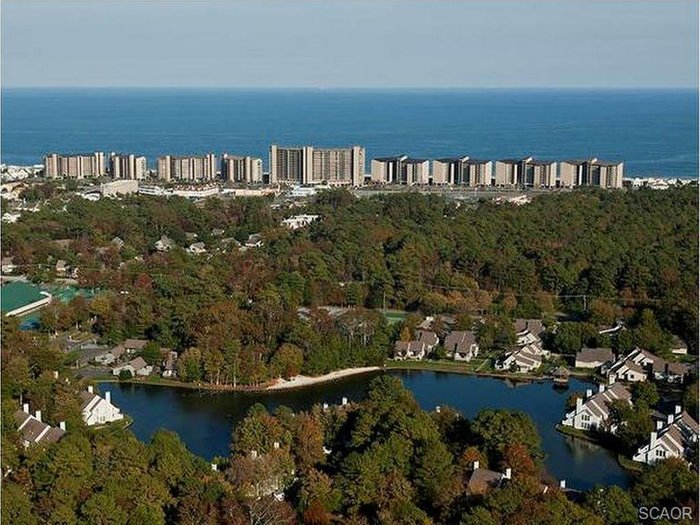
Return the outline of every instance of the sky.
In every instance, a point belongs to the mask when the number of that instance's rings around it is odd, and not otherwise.
[[[371,1],[367,0],[285,1],[138,0],[64,1],[1,0],[0,4],[1,28],[2,87],[57,87],[61,86],[110,87],[323,87],[327,88],[380,87],[594,87],[635,88],[658,87],[698,87],[698,4],[695,0],[623,1],[586,0],[512,1]]]

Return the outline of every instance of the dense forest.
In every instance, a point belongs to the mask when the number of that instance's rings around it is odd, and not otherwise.
[[[216,459],[217,469],[189,453],[175,434],[159,430],[146,445],[138,441],[128,430],[92,431],[77,427],[56,444],[24,450],[18,447],[10,418],[3,418],[3,450],[2,521],[13,525],[48,524],[124,525],[191,524],[239,524],[280,525],[298,523],[319,525],[332,523],[418,525],[438,524],[491,525],[636,524],[638,506],[686,506],[697,512],[698,478],[681,460],[669,459],[639,475],[629,491],[613,486],[595,488],[587,492],[565,491],[543,471],[540,439],[533,423],[523,413],[486,409],[470,421],[446,406],[439,412],[425,413],[397,378],[382,375],[370,384],[364,402],[326,408],[316,406],[304,413],[293,413],[282,406],[270,415],[262,405],[255,405],[233,432],[230,456]],[[512,477],[481,495],[469,490],[474,461],[479,461],[481,468],[501,472],[510,467]]]
[[[698,250],[698,195],[695,186],[659,191],[580,191],[540,196],[524,207],[490,202],[466,203],[412,192],[358,199],[344,189],[321,192],[304,209],[272,202],[271,198],[228,199],[211,198],[197,204],[186,199],[136,196],[90,202],[68,194],[56,194],[37,211],[3,227],[3,253],[34,280],[49,281],[55,277],[55,262],[61,259],[77,270],[80,283],[101,290],[93,300],[78,297],[68,304],[54,303],[41,314],[42,329],[48,333],[75,327],[93,330],[106,344],[141,335],[182,353],[180,377],[188,381],[202,380],[218,384],[259,384],[274,376],[302,372],[316,374],[347,366],[381,363],[401,327],[387,325],[377,308],[396,308],[428,314],[450,311],[468,328],[470,318],[484,317],[481,346],[498,345],[498,336],[487,329],[513,317],[567,318],[588,323],[565,324],[553,343],[555,350],[572,354],[585,343],[596,344],[594,327],[624,319],[632,330],[622,349],[639,343],[660,354],[669,349],[671,332],[684,338],[693,354],[697,352]],[[292,231],[280,226],[281,219],[301,211],[322,216],[306,228]],[[163,254],[153,244],[164,234],[173,239],[179,247]],[[237,245],[253,233],[261,233],[264,245],[247,249]],[[185,251],[194,238],[206,244],[207,254],[193,255]],[[353,307],[341,317],[329,316],[319,305]],[[309,308],[306,315],[297,315],[301,306]]]

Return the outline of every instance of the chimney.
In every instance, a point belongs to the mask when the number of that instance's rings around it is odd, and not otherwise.
[[[576,399],[576,410],[577,412],[580,411],[581,408],[582,410],[583,400],[579,397],[577,398]]]
[[[213,471],[217,471],[218,469],[218,468],[217,464],[213,463],[211,463],[211,470]]]
[[[59,372],[57,371],[53,371],[53,378],[57,380],[59,377]]]
[[[590,398],[592,395],[592,391],[591,389],[587,389],[586,392],[586,399]]]
[[[512,477],[512,469],[509,467],[505,469],[504,478],[510,480]]]
[[[59,421],[59,428],[64,431],[66,431],[66,425],[65,421],[61,421],[60,423]]]
[[[88,385],[87,389],[88,393],[94,393],[94,390],[92,385]]]
[[[560,480],[559,485],[560,489],[565,489],[566,487],[566,481],[567,480],[564,479]]]
[[[436,413],[440,413],[441,409],[441,408],[439,405],[435,407],[435,409]]]
[[[324,411],[328,410],[329,406],[328,403],[323,403],[323,409]]]
[[[652,448],[655,446],[657,438],[657,432],[653,431],[650,435],[650,448]]]
[[[682,407],[679,405],[675,405],[674,410],[674,414],[678,415],[681,414]]]
[[[605,384],[601,383],[600,385],[599,383],[598,391],[599,393],[603,393],[605,390]]]
[[[473,470],[478,470],[480,465],[479,461],[474,461],[473,464]]]
[[[40,421],[41,421],[41,419],[42,415],[40,410],[37,410],[35,413],[35,418]]]
[[[257,450],[251,450],[250,453],[251,459],[257,459],[258,455]]]
[[[29,405],[28,403],[24,403],[22,406],[23,413],[24,412],[28,414],[29,412]]]
[[[656,423],[656,430],[658,430],[662,429],[663,425],[663,421],[657,420]]]
[[[673,423],[674,419],[674,415],[672,414],[668,414],[667,417],[667,424],[670,425]]]
[[[342,406],[344,406],[348,404],[348,399],[347,397],[343,397],[341,401]]]
[[[110,391],[106,391],[105,394],[105,400],[109,403],[111,403],[111,393]]]
[[[276,441],[273,444],[274,449],[279,449],[280,447],[280,443]]]
[[[615,377],[614,375],[610,375],[609,377],[608,375],[608,385],[613,385],[615,382]]]

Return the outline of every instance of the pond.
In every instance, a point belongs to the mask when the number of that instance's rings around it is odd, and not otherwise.
[[[426,371],[394,371],[387,372],[400,378],[425,410],[432,410],[437,406],[452,406],[471,419],[483,408],[503,408],[523,411],[533,419],[541,435],[547,470],[558,479],[565,479],[571,488],[586,489],[596,484],[614,484],[627,487],[632,477],[617,463],[615,454],[599,446],[558,433],[554,428],[564,414],[566,400],[571,391],[585,391],[591,384],[574,379],[570,381],[569,390],[554,389],[551,382],[523,383],[516,385],[502,379]],[[304,410],[317,403],[339,404],[343,396],[359,402],[372,378],[381,372],[344,378],[336,381],[296,390],[252,393],[215,393],[186,389],[130,384],[101,385],[101,390],[112,390],[112,401],[134,419],[132,429],[139,439],[146,440],[160,427],[175,431],[192,452],[206,458],[227,455],[234,425],[243,418],[252,404],[261,403],[271,410],[283,404],[294,410]]]

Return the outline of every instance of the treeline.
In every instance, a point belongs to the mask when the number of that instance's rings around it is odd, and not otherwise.
[[[644,190],[625,192],[585,191],[539,196],[526,206],[497,205],[485,201],[472,205],[451,201],[438,196],[409,193],[356,199],[345,190],[322,191],[305,211],[323,216],[307,228],[292,232],[280,226],[281,218],[296,211],[272,208],[268,199],[209,199],[199,205],[180,198],[129,197],[119,201],[55,198],[36,213],[25,214],[17,223],[4,226],[4,251],[36,280],[52,279],[55,262],[59,257],[78,269],[81,283],[108,291],[94,302],[95,330],[109,341],[124,336],[151,334],[166,346],[184,350],[195,344],[202,311],[217,304],[247,312],[258,309],[267,322],[295,311],[298,306],[338,305],[372,308],[403,308],[428,314],[442,312],[548,318],[563,310],[585,319],[611,319],[622,317],[638,322],[641,309],[648,309],[666,332],[679,334],[695,353],[697,326],[698,195],[694,187],[658,191]],[[154,252],[153,243],[164,233],[187,247],[193,234],[206,243],[209,253],[195,257],[179,249],[164,254]],[[261,231],[265,246],[244,251],[221,247],[221,237],[233,237],[241,241]],[[273,353],[286,339],[263,341]],[[110,242],[116,235],[124,241],[122,249]],[[583,312],[583,300],[580,296],[586,295],[589,312]],[[63,327],[75,316],[65,313]],[[214,235],[213,229],[224,230],[223,236]]]

